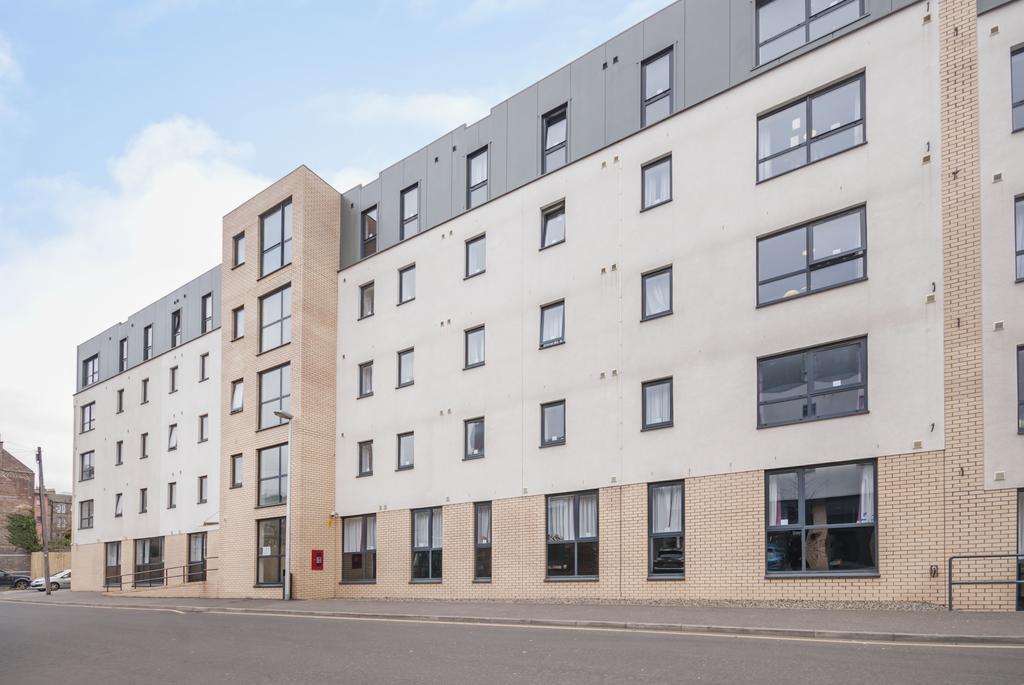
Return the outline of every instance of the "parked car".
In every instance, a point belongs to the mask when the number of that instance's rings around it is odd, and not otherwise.
[[[28,588],[31,580],[29,575],[24,574],[20,574],[0,569],[0,587],[11,587],[15,589],[23,589]]]
[[[55,591],[59,589],[71,589],[71,570],[67,569],[51,576],[50,579],[50,586],[51,590]],[[38,578],[31,581],[31,587],[39,591],[45,591],[46,587],[43,578]]]

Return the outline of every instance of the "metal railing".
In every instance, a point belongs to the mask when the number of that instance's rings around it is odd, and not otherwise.
[[[1019,587],[1024,584],[1024,580],[1020,580],[1020,563],[1024,558],[1024,554],[978,554],[974,555],[958,555],[949,557],[947,565],[947,607],[950,612],[954,610],[953,592],[954,586],[1007,585],[1012,585]],[[1015,580],[1000,580],[996,579],[978,580],[954,580],[954,561],[964,559],[1015,559],[1017,563],[1014,569]],[[1014,597],[1018,602],[1020,598]]]
[[[115,575],[105,575],[104,582],[104,591],[124,589],[127,583],[134,589],[162,588],[174,585],[171,581],[180,579],[179,585],[183,586],[188,584],[206,581],[209,573],[218,570],[209,566],[208,562],[218,557],[208,557],[204,560],[171,567],[147,568],[143,570]]]

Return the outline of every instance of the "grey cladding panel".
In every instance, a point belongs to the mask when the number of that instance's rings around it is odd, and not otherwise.
[[[638,130],[640,126],[640,64],[643,45],[643,25],[636,25],[606,43],[605,57],[608,67],[605,71],[606,107],[606,122],[605,139],[606,145],[619,140]]]
[[[451,133],[454,151],[450,151],[452,161],[451,190],[452,205],[456,215],[466,211],[467,203],[467,156],[479,149],[479,127],[477,123],[472,125],[462,127]]]
[[[379,179],[380,195],[380,202],[378,206],[378,252],[397,243],[399,238],[400,191],[406,187],[403,181],[402,169],[398,165],[394,165],[383,171]]]
[[[452,137],[450,133],[431,144],[427,150],[427,170],[426,222],[428,226],[434,226],[452,217]]]
[[[358,260],[360,253],[360,215],[362,187],[358,186],[342,194],[341,203],[340,260],[340,267],[344,268]]]
[[[668,47],[677,47],[677,43],[681,42],[683,33],[683,3],[675,3],[665,8],[647,19],[642,23],[643,31],[643,48],[641,59],[646,59]]]
[[[508,138],[510,142],[508,148],[508,188],[515,188],[536,178],[539,172],[539,138],[537,86],[534,85],[512,97],[508,102]]]
[[[978,0],[977,4],[978,12],[979,14],[996,8],[1008,4],[1016,0]],[[896,3],[902,5],[911,4],[906,0],[895,0]]]
[[[685,29],[683,62],[685,71],[684,107],[688,107],[730,87],[730,61],[731,55],[730,32],[730,4],[721,0],[687,0],[685,7]]]
[[[566,66],[545,78],[538,83],[538,115],[542,115],[568,102],[570,94],[570,67]]]
[[[571,99],[568,112],[569,122],[569,137],[570,159],[579,159],[605,145],[605,79],[602,64],[604,60],[604,48],[597,48],[571,64]]]
[[[731,14],[730,27],[731,51],[729,79],[732,86],[752,77],[751,71],[755,66],[756,50],[755,27],[754,0],[730,0],[730,10]]]
[[[486,125],[482,124],[481,130],[482,142],[487,142],[489,146],[489,166],[488,175],[489,197],[493,198],[508,191],[507,160],[507,148],[508,108],[507,103],[503,102],[494,108],[487,120]]]

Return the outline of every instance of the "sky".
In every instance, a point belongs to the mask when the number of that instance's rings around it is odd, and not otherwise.
[[[493,106],[666,5],[670,0],[371,0],[341,2],[306,0],[143,0],[134,3],[97,0],[0,0],[0,436],[6,449],[33,468],[35,447],[44,448],[46,486],[71,492],[76,346],[220,262],[221,216],[303,163],[341,191],[376,177],[379,171],[448,131],[481,118]]]

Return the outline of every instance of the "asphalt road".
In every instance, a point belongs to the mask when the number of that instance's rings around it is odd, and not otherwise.
[[[6,685],[128,683],[152,685],[192,683],[302,683],[477,685],[556,683],[560,685],[617,683],[830,684],[1024,684],[1024,649],[945,646],[911,646],[694,636],[635,632],[331,619],[242,614],[199,613],[29,605],[0,602],[0,681]]]

